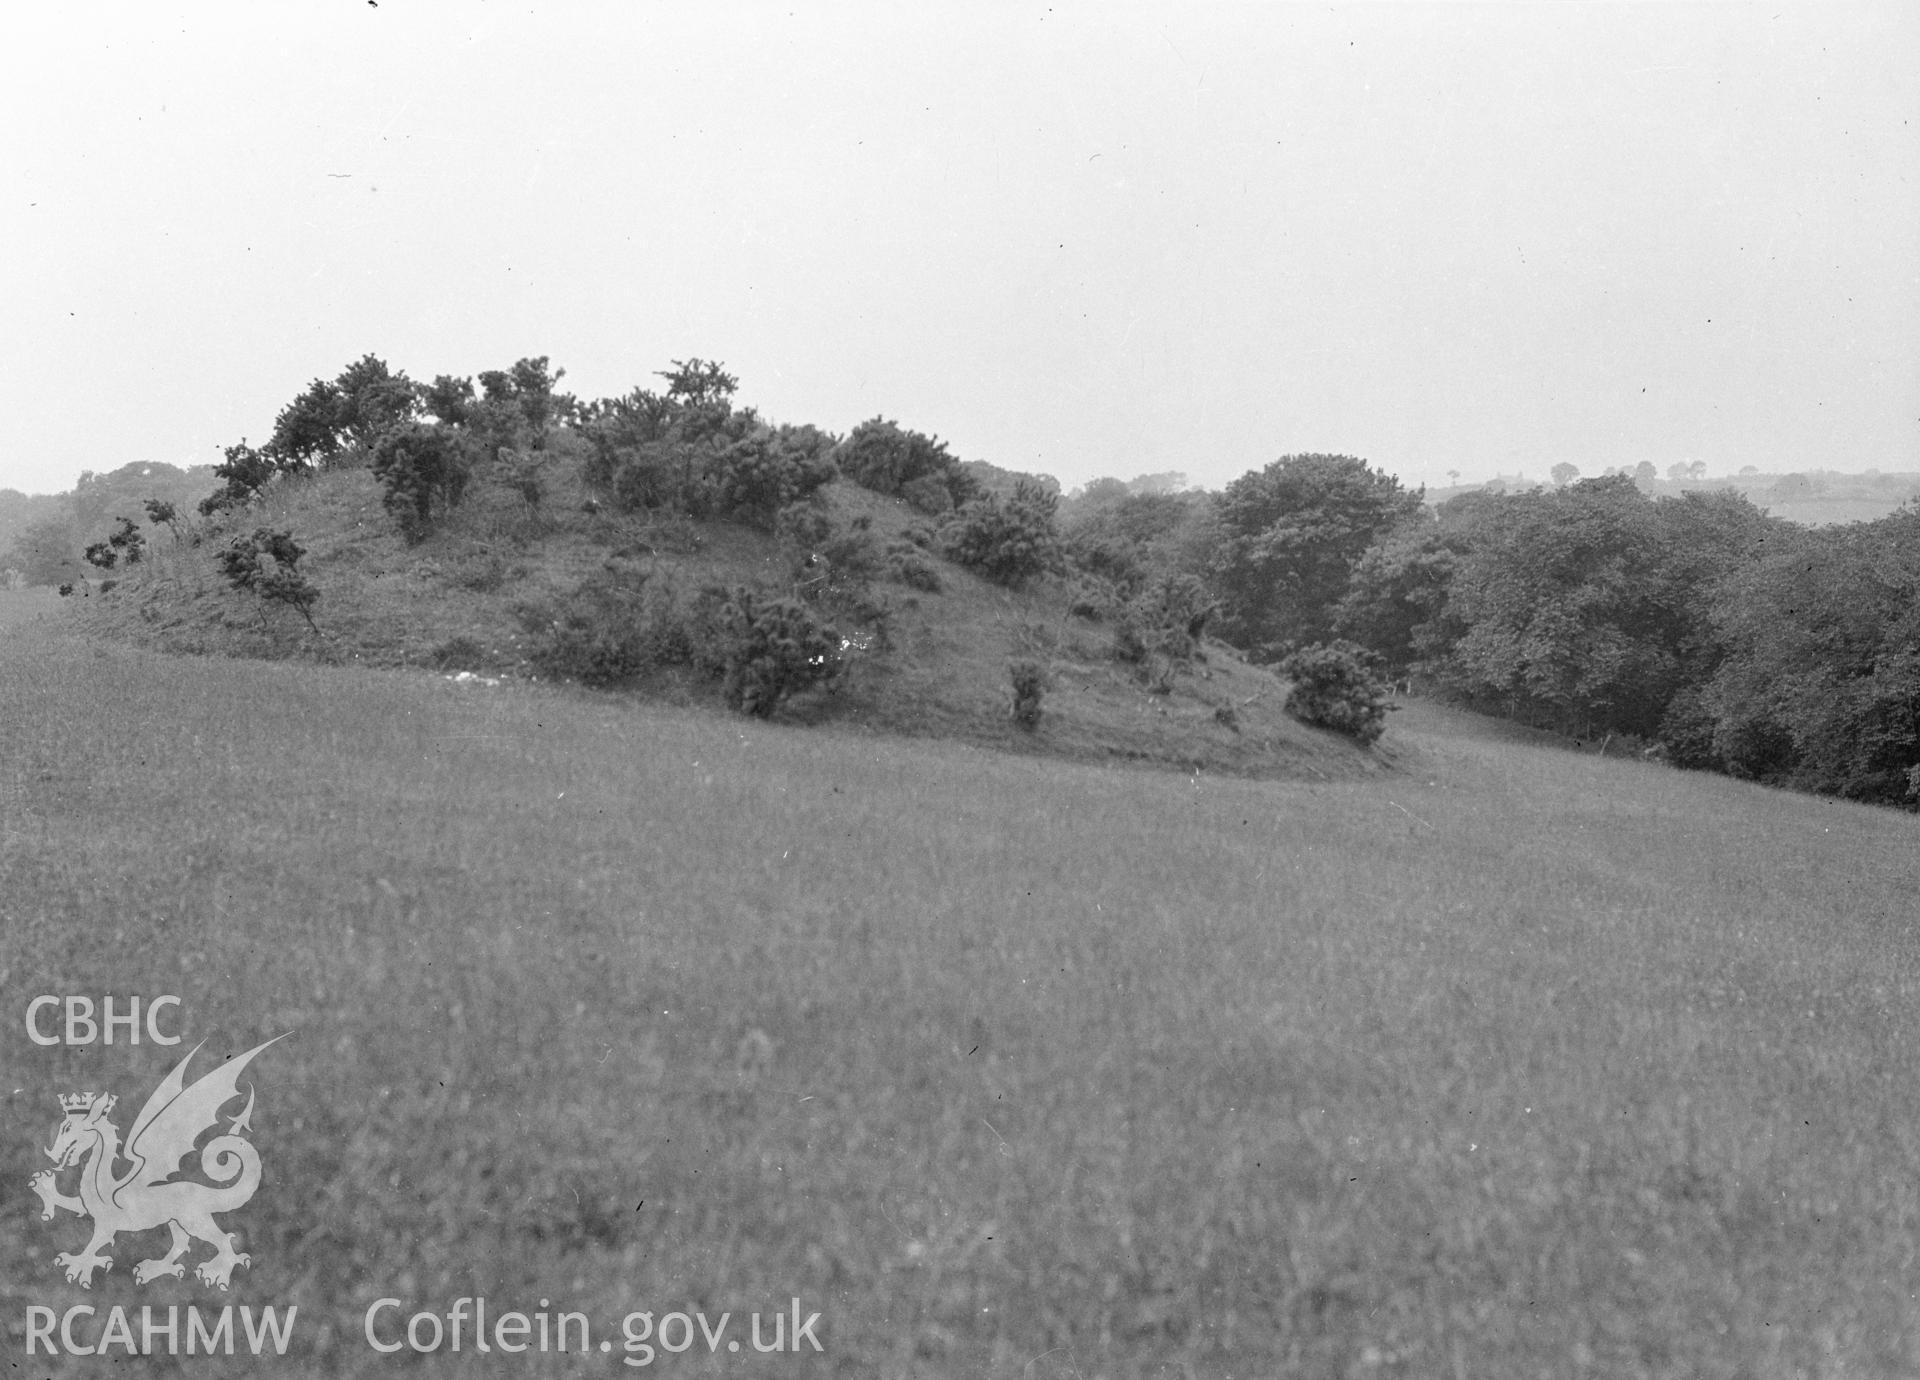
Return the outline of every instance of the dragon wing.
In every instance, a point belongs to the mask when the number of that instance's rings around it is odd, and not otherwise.
[[[238,1077],[248,1063],[283,1034],[227,1061],[186,1087],[184,1069],[205,1042],[195,1046],[164,1078],[142,1108],[129,1130],[124,1153],[135,1166],[125,1185],[152,1185],[171,1176],[204,1132],[216,1125],[219,1109],[238,1094]]]

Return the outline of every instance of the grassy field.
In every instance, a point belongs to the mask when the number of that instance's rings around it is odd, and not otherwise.
[[[85,1235],[70,1215],[45,1225],[26,1187],[70,1090],[116,1091],[122,1124],[185,1047],[209,1040],[196,1065],[291,1030],[253,1066],[264,1187],[228,1221],[254,1259],[221,1302],[299,1306],[287,1369],[357,1375],[415,1362],[368,1349],[361,1317],[383,1295],[443,1315],[458,1297],[585,1312],[612,1354],[417,1358],[445,1373],[621,1374],[619,1320],[631,1310],[724,1312],[819,1311],[820,1355],[656,1355],[668,1374],[923,1376],[1908,1376],[1920,1372],[1920,1101],[1913,1089],[1917,820],[1556,749],[1426,705],[1394,718],[1396,773],[1301,784],[1042,761],[955,744],[776,726],[535,686],[458,684],[427,673],[167,657],[82,637],[0,608],[0,1043],[7,1065],[0,1315],[20,1375],[106,1364],[22,1356],[27,1306],[209,1303],[204,1286],[128,1277],[157,1236],[120,1243],[121,1265],[85,1295],[48,1262]],[[35,994],[179,994],[183,1049],[34,1046],[20,1018]],[[141,1366],[214,1375],[260,1363],[153,1356]]]

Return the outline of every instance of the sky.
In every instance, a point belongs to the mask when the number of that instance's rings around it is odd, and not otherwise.
[[[1412,484],[1703,460],[1710,472],[1920,467],[1920,5],[1031,4],[421,3],[403,1],[23,6],[1,55],[0,486],[49,493],[129,462],[216,463],[221,445],[264,438],[291,397],[369,351],[422,381],[547,355],[581,399],[622,394],[689,356],[722,361],[763,416],[843,431],[876,414],[943,438],[957,457],[1056,475],[1065,485],[1174,470],[1211,489],[1289,453],[1354,454]]]

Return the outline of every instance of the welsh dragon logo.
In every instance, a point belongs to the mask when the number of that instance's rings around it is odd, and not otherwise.
[[[254,1103],[250,1084],[246,1106],[200,1153],[201,1170],[215,1185],[173,1178],[206,1130],[218,1128],[220,1109],[239,1094],[239,1075],[252,1059],[284,1034],[228,1061],[186,1087],[184,1075],[198,1045],[175,1066],[152,1093],[134,1121],[123,1148],[119,1129],[107,1118],[118,1100],[110,1094],[74,1094],[60,1097],[64,1115],[47,1154],[57,1167],[34,1174],[29,1184],[43,1202],[42,1221],[53,1220],[57,1208],[93,1219],[93,1235],[83,1252],[57,1254],[52,1263],[64,1269],[67,1280],[90,1289],[95,1270],[112,1270],[113,1259],[104,1253],[119,1232],[142,1232],[165,1225],[171,1231],[171,1248],[165,1256],[138,1262],[132,1269],[136,1284],[185,1275],[182,1258],[197,1240],[214,1247],[215,1254],[194,1268],[200,1282],[226,1290],[235,1265],[250,1264],[250,1255],[234,1252],[232,1235],[218,1225],[213,1214],[234,1211],[251,1200],[261,1180],[260,1154],[246,1138]],[[78,1195],[60,1193],[57,1175],[79,1166]],[[132,1165],[124,1174],[115,1172],[121,1158]]]

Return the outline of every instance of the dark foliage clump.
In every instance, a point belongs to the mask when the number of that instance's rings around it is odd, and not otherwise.
[[[941,532],[947,557],[995,582],[1017,589],[1034,576],[1061,569],[1060,543],[1054,526],[1058,494],[1023,480],[1005,502],[993,495],[973,500],[954,513]]]
[[[768,717],[788,698],[803,691],[832,683],[843,669],[843,639],[835,629],[819,621],[805,603],[793,599],[761,597],[744,588],[736,588],[720,613],[729,639],[722,692],[730,706],[755,717]]]
[[[222,481],[222,487],[201,501],[198,511],[203,515],[212,515],[244,504],[252,499],[275,477],[289,466],[272,448],[262,449],[250,447],[243,438],[239,444],[223,448],[223,463],[214,468],[215,477]]]
[[[602,575],[581,584],[557,606],[526,607],[519,612],[523,625],[532,636],[529,660],[542,675],[601,688],[627,686],[657,669],[689,665],[706,674],[718,674],[724,666],[724,633],[717,614],[722,592],[708,591],[685,608],[668,585],[644,570],[630,569]]]
[[[1114,659],[1136,666],[1142,680],[1157,693],[1169,693],[1176,675],[1191,670],[1194,661],[1204,659],[1203,638],[1217,607],[1202,581],[1190,575],[1171,575],[1160,578],[1120,605],[1114,616]]]
[[[779,499],[781,464],[766,464],[766,450],[811,450],[812,428],[764,428],[752,408],[734,408],[731,400],[738,381],[717,363],[696,359],[674,362],[674,369],[661,373],[668,385],[665,395],[638,388],[621,397],[604,399],[579,409],[578,431],[592,449],[582,472],[586,483],[625,512],[662,509],[701,518],[735,504],[746,519],[769,527],[780,506],[793,498]],[[774,438],[749,445],[721,465],[720,457],[763,430]],[[801,484],[792,487],[792,497],[811,491]],[[823,453],[832,443],[823,441],[817,448]]]
[[[237,536],[218,555],[220,571],[234,589],[255,594],[264,602],[284,604],[298,612],[315,632],[319,632],[310,612],[320,592],[297,567],[306,549],[299,545],[290,532],[259,528],[249,535]]]
[[[339,462],[350,448],[370,446],[381,434],[413,418],[425,390],[417,388],[403,372],[392,371],[386,363],[370,353],[346,367],[334,380],[316,380],[278,414],[265,451],[284,467],[329,466]]]
[[[119,525],[107,539],[112,548],[119,551],[128,565],[138,564],[142,560],[145,547],[145,539],[132,519],[119,515],[116,520]]]
[[[871,529],[871,519],[863,515],[855,517],[846,527],[832,530],[818,548],[820,554],[836,573],[836,581],[849,584],[863,584],[879,573],[883,566],[881,548]]]
[[[815,503],[801,502],[787,505],[776,514],[773,529],[776,536],[788,542],[801,551],[810,553],[817,550],[826,543],[836,530],[832,515],[823,507]]]
[[[1286,656],[1278,669],[1294,682],[1284,705],[1286,711],[1302,721],[1339,732],[1369,746],[1382,735],[1389,706],[1387,689],[1374,672],[1371,654],[1354,644],[1337,641],[1330,644],[1316,644]]]
[[[1009,664],[1009,671],[1012,687],[1011,717],[1017,726],[1029,732],[1036,730],[1042,715],[1042,701],[1045,691],[1045,670],[1039,662],[1029,659],[1020,659]]]
[[[465,491],[472,468],[467,439],[453,428],[408,422],[383,433],[374,445],[372,470],[383,486],[383,505],[396,520],[409,545],[425,538],[435,513],[458,503]]]
[[[175,542],[179,541],[178,514],[176,506],[173,502],[156,498],[149,498],[144,501],[144,506],[149,522],[155,526],[166,524],[173,533]]]
[[[833,439],[813,427],[758,427],[718,452],[701,468],[699,478],[705,491],[700,506],[719,515],[732,517],[765,530],[773,530],[781,510],[808,499],[833,479],[836,470],[828,456]]]
[[[854,483],[887,496],[902,498],[919,511],[938,516],[981,496],[979,486],[939,439],[903,428],[881,417],[860,424],[833,454],[841,473]]]
[[[896,541],[887,547],[886,560],[889,576],[898,582],[925,593],[941,593],[945,585],[935,562],[910,541]]]
[[[126,517],[117,517],[118,527],[106,538],[84,548],[83,557],[87,562],[102,570],[112,569],[123,558],[128,566],[138,564],[143,556],[145,541],[136,524]]]

